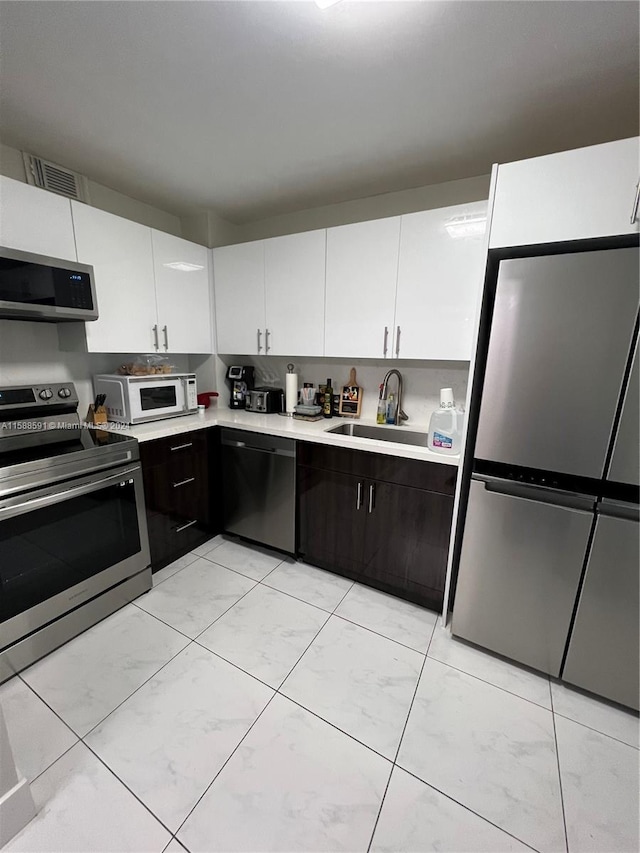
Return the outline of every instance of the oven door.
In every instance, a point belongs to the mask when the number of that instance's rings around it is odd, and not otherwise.
[[[0,501],[0,649],[5,648],[72,609],[147,568],[150,561],[140,464],[114,470],[105,476],[103,472],[32,491]]]
[[[168,376],[162,379],[155,376],[142,379],[128,379],[128,388],[131,424],[182,414],[186,408],[186,402],[185,383],[182,377]]]

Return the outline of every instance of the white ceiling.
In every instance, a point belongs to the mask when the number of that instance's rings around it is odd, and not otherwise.
[[[487,173],[493,163],[634,135],[638,129],[638,8],[635,2],[484,2],[433,2],[354,2],[350,0],[323,12],[310,0],[283,2],[212,2],[56,2],[0,2],[0,20],[2,141],[72,168],[103,184],[178,214],[209,207],[236,223],[378,193]]]

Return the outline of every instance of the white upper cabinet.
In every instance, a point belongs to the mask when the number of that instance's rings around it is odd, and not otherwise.
[[[152,242],[160,350],[175,353],[212,353],[212,321],[208,261],[210,252],[204,247],[163,232],[152,230]]]
[[[213,249],[214,286],[217,339],[217,352],[243,355],[254,354],[265,354],[265,328],[264,240]]]
[[[392,356],[392,336],[394,316],[400,231],[400,216],[331,228],[327,229],[325,357],[379,358]]]
[[[264,240],[266,325],[265,340],[270,355],[322,356],[324,352],[325,264],[326,230],[319,230]]]
[[[402,216],[393,349],[393,356],[407,359],[470,360],[477,302],[484,274],[485,244],[482,219],[486,219],[487,201],[482,201],[432,210]],[[480,234],[472,234],[476,226]]]
[[[58,329],[61,345],[72,349],[83,348],[90,352],[134,353],[212,353],[212,321],[207,248],[77,202],[72,202],[73,222],[75,230],[78,260],[94,267],[99,320],[84,324],[84,334],[73,324]]]
[[[72,202],[78,261],[94,266],[99,319],[85,324],[87,350],[95,352],[152,352],[156,349],[157,319],[151,229],[147,227],[78,202]]]
[[[0,244],[6,247],[60,259],[77,261],[70,203],[69,199],[0,175]]]
[[[638,231],[636,186],[638,182],[639,139],[635,137],[618,141],[498,166],[489,247],[495,248],[630,234]]]

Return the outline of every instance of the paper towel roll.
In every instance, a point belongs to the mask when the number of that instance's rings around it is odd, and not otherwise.
[[[293,413],[298,402],[298,374],[292,373],[287,373],[285,379],[285,407],[287,413]]]

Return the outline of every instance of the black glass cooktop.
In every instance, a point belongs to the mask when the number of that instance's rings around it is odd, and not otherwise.
[[[0,468],[41,460],[51,459],[85,451],[91,451],[101,447],[108,448],[128,443],[135,443],[135,439],[130,436],[82,426],[77,426],[67,429],[59,429],[13,437],[6,443],[11,445],[11,449],[3,451],[0,438]]]

